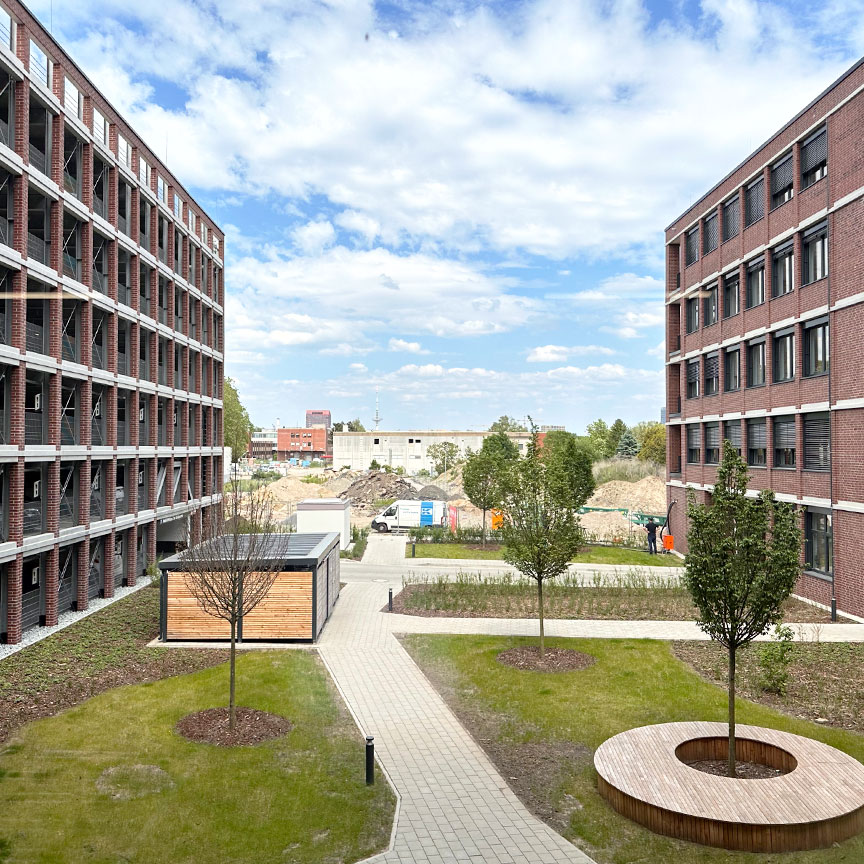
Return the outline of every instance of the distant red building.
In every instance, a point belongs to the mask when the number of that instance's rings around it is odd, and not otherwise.
[[[326,428],[281,428],[277,430],[276,458],[281,462],[293,458],[304,460],[318,459],[323,460],[327,457],[327,447],[328,433]]]
[[[313,428],[321,427],[327,429],[331,428],[331,412],[328,410],[308,409],[306,412],[306,428]]]

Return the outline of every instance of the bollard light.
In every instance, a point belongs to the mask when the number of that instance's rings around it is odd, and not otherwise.
[[[374,785],[374,736],[366,735],[366,785]]]
[[[393,592],[391,587],[388,591],[388,611],[391,612],[393,611]]]
[[[416,542],[412,540],[412,558],[416,558]]]

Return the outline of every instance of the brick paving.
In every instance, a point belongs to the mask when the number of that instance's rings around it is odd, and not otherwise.
[[[377,864],[472,862],[476,864],[558,864],[562,862],[592,864],[592,860],[531,814],[518,799],[479,746],[473,740],[392,634],[407,629],[399,624],[410,616],[383,615],[378,611],[386,601],[386,586],[357,584],[347,585],[319,643],[319,651],[364,733],[375,735],[376,753],[401,799],[391,850],[369,859]]]

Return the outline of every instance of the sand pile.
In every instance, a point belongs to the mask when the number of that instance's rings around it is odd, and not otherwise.
[[[666,512],[666,494],[664,481],[657,477],[646,477],[634,483],[623,481],[610,481],[598,487],[585,506],[594,507],[624,508],[647,513],[662,514]]]

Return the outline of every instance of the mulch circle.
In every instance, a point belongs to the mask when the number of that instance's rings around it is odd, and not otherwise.
[[[498,653],[497,660],[502,663],[523,670],[551,672],[563,672],[584,669],[594,664],[597,660],[593,656],[571,649],[565,649],[554,647],[546,647],[542,661],[540,657],[539,646],[520,646]]]
[[[283,736],[292,728],[291,722],[284,717],[266,712],[239,706],[236,709],[236,721],[234,733],[229,730],[229,707],[212,708],[190,714],[180,720],[175,727],[178,733],[189,740],[223,746],[247,746],[254,745]]]
[[[740,761],[736,761],[736,779],[768,779],[782,776],[788,772],[759,763]],[[699,760],[685,763],[690,767],[709,774],[726,777],[728,776],[728,760]]]

